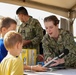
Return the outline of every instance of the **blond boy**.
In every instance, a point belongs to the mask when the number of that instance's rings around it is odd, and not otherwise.
[[[10,31],[6,33],[4,37],[4,45],[8,52],[7,56],[2,60],[1,65],[1,71],[2,75],[23,75],[23,63],[21,59],[20,60],[19,55],[22,49],[22,44],[23,46],[22,41],[22,36],[18,33],[14,31]]]

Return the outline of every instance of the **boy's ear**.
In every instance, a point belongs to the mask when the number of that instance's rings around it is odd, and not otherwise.
[[[2,29],[2,32],[5,32],[6,30],[6,28],[4,26]]]
[[[17,42],[14,46],[15,49],[18,49],[19,47]]]
[[[16,46],[18,49],[20,45],[17,41]]]

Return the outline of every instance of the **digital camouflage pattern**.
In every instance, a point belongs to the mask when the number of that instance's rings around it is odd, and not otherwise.
[[[70,68],[76,68],[76,43],[75,43],[73,35],[68,31],[62,30],[64,29],[59,29],[59,36],[57,40],[54,39],[49,37],[49,35],[47,34],[43,37],[42,44],[43,42],[42,46],[43,44],[43,49],[44,53],[43,51],[45,57],[45,61],[48,57],[52,57],[53,58],[59,55],[64,49],[64,48],[69,50],[69,54],[64,57],[65,61],[65,67]]]
[[[39,44],[41,41],[43,37],[43,33],[42,28],[38,20],[33,18],[30,16],[29,20],[25,23],[22,23],[20,26],[18,31],[22,36],[24,40],[31,40],[33,42],[31,44],[24,46],[23,47],[23,48],[28,49],[35,49],[39,50]]]

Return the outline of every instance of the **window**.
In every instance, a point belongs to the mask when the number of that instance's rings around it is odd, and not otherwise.
[[[73,25],[73,31],[74,39],[76,42],[76,20],[75,18]]]

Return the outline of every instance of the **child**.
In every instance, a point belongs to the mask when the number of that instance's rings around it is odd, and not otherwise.
[[[2,20],[2,24],[1,22],[0,27],[1,36],[0,41],[0,63],[7,54],[7,51],[4,46],[3,41],[4,36],[8,31],[12,30],[16,30],[16,25],[17,25],[16,21],[10,18],[5,18]]]
[[[1,65],[1,71],[2,75],[23,75],[23,62],[20,58],[19,55],[22,49],[22,44],[23,46],[22,40],[22,36],[18,33],[14,31],[10,31],[6,33],[4,37],[4,45],[5,47],[8,51],[8,53],[6,57],[2,60]]]

